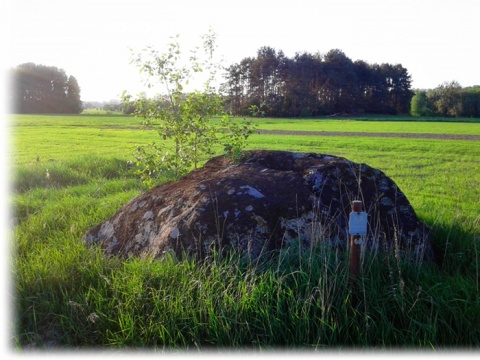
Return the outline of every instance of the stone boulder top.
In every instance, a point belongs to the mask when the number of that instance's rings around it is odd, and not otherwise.
[[[421,260],[433,257],[428,227],[420,222],[406,197],[391,179],[380,170],[339,157],[329,155],[280,151],[257,150],[246,152],[239,163],[222,156],[212,158],[203,168],[193,171],[178,181],[162,184],[133,199],[109,219],[89,231],[85,236],[86,244],[99,244],[108,255],[161,257],[165,252],[173,252],[179,256],[184,253],[202,258],[214,249],[234,248],[257,257],[265,251],[281,248],[297,241],[307,246],[322,242],[342,247],[347,245],[348,233],[348,220],[352,200],[361,200],[368,215],[368,231],[365,244],[366,248],[389,252],[395,247]]]

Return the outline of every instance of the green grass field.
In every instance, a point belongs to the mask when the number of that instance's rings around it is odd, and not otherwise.
[[[84,248],[81,238],[87,230],[107,218],[133,197],[146,190],[132,174],[133,145],[160,141],[154,130],[144,128],[139,119],[120,116],[26,116],[14,116],[10,122],[12,195],[10,200],[14,218],[12,271],[15,297],[13,346],[20,348],[79,348],[206,349],[217,347],[252,349],[286,347],[299,348],[404,347],[409,348],[478,347],[480,343],[480,204],[480,141],[338,136],[251,135],[248,147],[324,153],[340,156],[381,169],[405,192],[420,218],[435,229],[435,243],[442,260],[441,266],[426,265],[416,268],[395,259],[368,259],[366,272],[360,282],[361,295],[358,303],[353,303],[346,281],[347,276],[345,258],[330,249],[320,248],[299,257],[299,250],[291,250],[251,263],[235,254],[229,258],[204,264],[167,258],[161,261],[105,259],[99,250]],[[387,119],[381,120],[257,119],[258,129],[310,131],[451,134],[480,135],[480,121],[457,123]]]
[[[419,134],[423,133],[434,134],[457,134],[480,135],[480,127],[477,123],[460,122],[456,123],[450,122],[428,122],[392,120],[361,120],[343,119],[345,120],[315,119],[308,120],[298,119],[290,119],[286,120],[272,119],[264,119],[256,121],[259,123],[259,129],[270,130],[291,130],[300,131],[351,132],[397,133],[414,133]]]

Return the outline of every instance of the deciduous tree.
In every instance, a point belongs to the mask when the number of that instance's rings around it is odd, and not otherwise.
[[[431,114],[431,112],[428,108],[427,101],[426,91],[422,90],[417,90],[411,100],[411,107],[410,112],[412,116],[427,116]]]
[[[80,94],[81,90],[78,84],[77,79],[73,76],[69,76],[66,86],[66,97],[67,112],[70,113],[77,114],[82,112],[83,108],[81,100],[81,96]]]
[[[436,88],[434,104],[438,113],[442,116],[460,116],[462,111],[461,94],[462,89],[460,85],[457,81],[451,81],[449,82],[445,82],[440,85]]]
[[[149,98],[144,94],[134,99],[128,94],[124,93],[123,97],[126,104],[133,104],[136,116],[144,117],[145,122],[157,122],[162,144],[153,144],[149,147],[137,147],[136,159],[139,173],[147,186],[153,185],[160,176],[179,178],[213,154],[213,149],[216,144],[223,144],[226,152],[235,157],[238,153],[238,137],[239,133],[249,136],[250,132],[246,132],[224,113],[222,98],[218,93],[213,83],[221,65],[214,60],[216,34],[211,31],[203,37],[203,56],[196,48],[186,59],[182,52],[178,36],[172,40],[164,53],[150,46],[135,55],[132,61],[143,73],[147,74],[146,85],[150,87],[158,84],[163,85],[164,93],[154,98]],[[194,76],[200,73],[206,73],[207,77],[201,90],[186,92],[187,86]],[[219,124],[211,121],[214,115],[223,115]],[[244,125],[249,129],[250,123]]]

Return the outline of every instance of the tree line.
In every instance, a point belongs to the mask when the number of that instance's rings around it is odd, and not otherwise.
[[[12,81],[11,104],[15,113],[33,113],[37,114],[48,113],[79,114],[82,110],[81,91],[75,76],[67,76],[64,70],[53,66],[38,65],[33,63],[24,63],[13,69],[11,76]]]
[[[422,90],[417,90],[411,101],[411,114],[414,116],[431,116],[454,117],[480,117],[480,86],[462,88],[458,82],[454,81],[445,82],[434,89]]]
[[[376,114],[410,114],[415,116],[470,117],[480,117],[480,86],[462,88],[457,81],[446,82],[433,89],[411,89],[411,78],[407,70],[400,64],[370,64],[362,60],[352,61],[341,50],[335,49],[325,54],[298,53],[292,58],[287,57],[281,52],[269,47],[263,47],[258,50],[256,57],[248,57],[226,68],[221,91],[226,110],[233,115],[246,115],[280,117],[302,117],[369,113]],[[10,95],[10,103],[15,113],[80,113],[87,104],[83,104],[80,97],[80,88],[75,76],[67,76],[64,70],[53,66],[37,65],[33,63],[25,63],[12,69],[13,86]],[[135,112],[134,104],[119,103],[103,104],[107,110],[123,111],[126,115]]]
[[[300,117],[339,114],[370,113],[393,114],[405,114],[410,112],[410,102],[414,94],[411,88],[411,77],[406,69],[400,64],[370,64],[361,60],[353,61],[340,50],[334,49],[324,54],[298,53],[292,58],[286,57],[282,51],[277,51],[270,47],[263,47],[258,50],[256,57],[248,57],[227,68],[223,88],[229,110],[234,115],[248,115],[253,111],[262,116],[283,117]]]

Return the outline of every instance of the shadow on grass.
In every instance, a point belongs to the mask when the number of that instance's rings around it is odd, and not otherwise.
[[[440,270],[452,275],[455,274],[469,275],[477,273],[478,277],[480,254],[480,229],[473,224],[469,226],[456,223],[452,224],[438,223],[431,227],[434,233],[432,244],[435,256],[435,262],[438,266]]]

